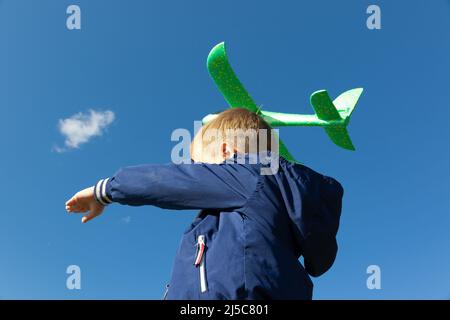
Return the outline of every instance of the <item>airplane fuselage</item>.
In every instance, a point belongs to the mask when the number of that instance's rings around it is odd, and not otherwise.
[[[316,115],[308,114],[294,114],[282,113],[266,111],[261,111],[261,115],[267,123],[268,122],[272,127],[291,126],[318,126],[325,127],[332,126],[346,126],[348,121],[346,119],[336,120],[332,120],[328,121],[319,119]]]

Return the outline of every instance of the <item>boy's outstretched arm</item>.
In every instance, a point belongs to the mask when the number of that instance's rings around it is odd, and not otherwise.
[[[169,209],[210,209],[231,210],[244,206],[248,199],[256,188],[260,171],[250,170],[248,166],[237,164],[208,164],[204,163],[188,164],[174,164],[170,163],[161,165],[151,164],[121,168],[114,176],[107,179],[102,179],[93,187],[82,190],[72,197],[66,204],[66,211],[71,212],[85,212],[90,211],[81,221],[86,222],[102,213],[104,206],[114,202],[133,206],[152,205]]]

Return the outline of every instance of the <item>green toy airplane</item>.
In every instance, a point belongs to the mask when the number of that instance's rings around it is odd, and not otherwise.
[[[355,150],[352,142],[346,128],[349,122],[350,117],[363,90],[362,88],[357,88],[346,91],[332,101],[329,96],[326,90],[320,90],[313,93],[310,98],[310,102],[315,112],[315,115],[292,114],[264,111],[260,109],[238,79],[230,65],[226,54],[224,41],[215,46],[208,55],[207,64],[208,71],[218,87],[225,99],[231,107],[240,107],[245,108],[262,116],[271,127],[294,126],[322,126],[331,140],[337,145],[348,150]],[[279,141],[279,154],[289,161],[297,162],[289,152],[280,139]],[[211,114],[202,119],[202,123],[204,124],[212,120],[217,115]]]

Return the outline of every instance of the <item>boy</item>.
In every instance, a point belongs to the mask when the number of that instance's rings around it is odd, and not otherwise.
[[[100,180],[95,186],[78,192],[65,204],[68,212],[90,212],[81,219],[84,223],[99,215],[107,205],[114,202],[130,205],[152,205],[169,209],[200,209],[199,214],[185,232],[175,258],[172,276],[166,295],[166,299],[312,299],[312,285],[309,275],[316,277],[327,271],[333,263],[337,252],[336,235],[339,223],[343,190],[336,180],[322,175],[302,165],[289,162],[280,156],[277,170],[273,175],[261,174],[261,170],[265,165],[259,156],[263,153],[270,154],[272,146],[268,143],[265,151],[261,146],[257,153],[251,153],[247,141],[240,150],[226,134],[227,130],[241,129],[255,132],[259,140],[259,132],[270,132],[270,126],[259,116],[242,108],[232,108],[221,113],[198,132],[191,145],[192,164],[143,165],[123,168],[112,177]],[[222,135],[213,143],[205,142],[204,135],[214,129]],[[245,163],[230,163],[239,156],[243,156]],[[304,267],[299,260],[300,256],[304,257]]]

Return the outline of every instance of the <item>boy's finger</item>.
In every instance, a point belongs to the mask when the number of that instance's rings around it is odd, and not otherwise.
[[[77,199],[75,196],[73,197],[66,202],[66,206],[72,206],[76,204],[77,203]]]
[[[85,223],[91,220],[99,215],[100,213],[96,211],[90,211],[90,212],[82,217],[81,222],[84,223]]]
[[[74,205],[66,205],[66,207],[65,207],[67,212],[71,213],[76,212],[77,207]]]
[[[84,212],[80,209],[83,209],[78,205],[77,204],[70,206],[66,206],[67,210],[70,212],[78,213],[79,212]],[[85,211],[87,211],[86,209]]]

